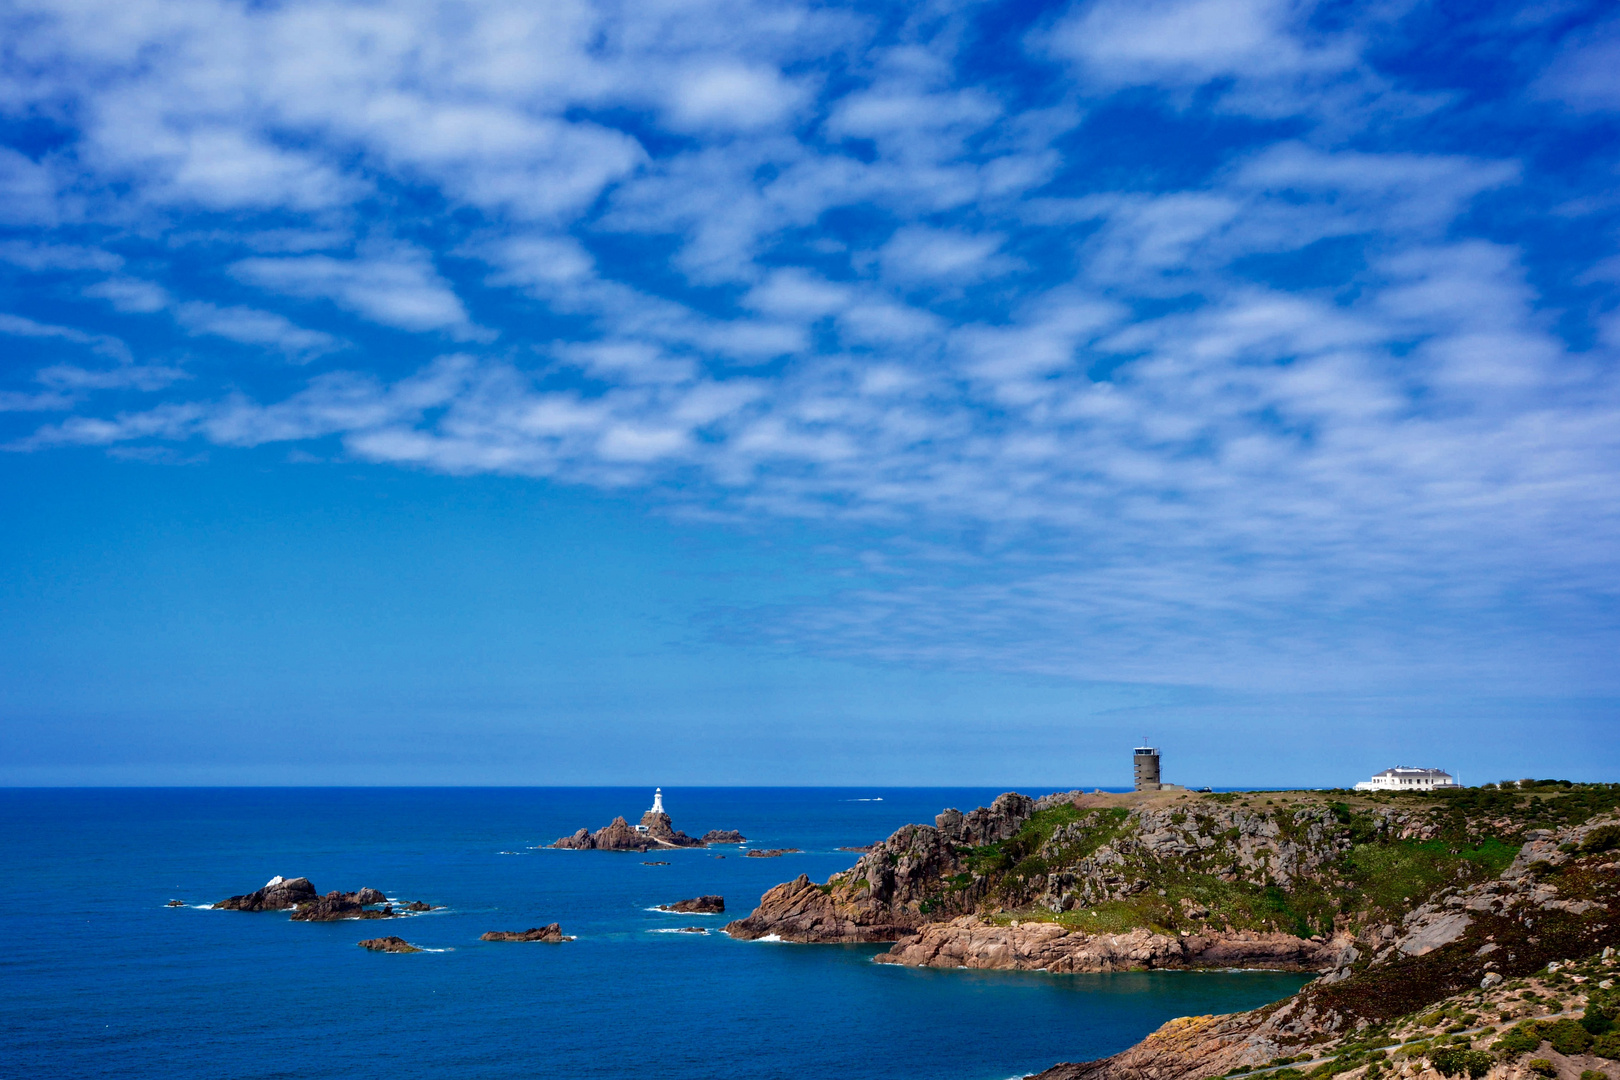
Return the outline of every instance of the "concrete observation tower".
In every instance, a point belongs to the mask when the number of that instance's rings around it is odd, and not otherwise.
[[[1157,791],[1161,789],[1160,757],[1158,748],[1147,746],[1139,746],[1133,750],[1134,762],[1134,791]]]

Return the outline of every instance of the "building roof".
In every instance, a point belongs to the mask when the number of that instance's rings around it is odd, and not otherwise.
[[[1401,777],[1449,777],[1450,774],[1441,769],[1404,766],[1397,766],[1374,775],[1378,776]]]

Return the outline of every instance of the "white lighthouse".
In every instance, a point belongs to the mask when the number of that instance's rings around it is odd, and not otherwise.
[[[655,795],[653,804],[649,812],[655,814],[664,814],[665,810],[662,802],[661,787],[655,789]]]

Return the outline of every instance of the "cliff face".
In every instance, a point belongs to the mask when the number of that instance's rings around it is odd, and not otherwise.
[[[1279,1064],[1277,1058],[1304,1059],[1313,1064],[1272,1074],[1270,1080],[1297,1080],[1306,1069],[1317,1080],[1341,1074],[1347,1079],[1441,1080],[1441,1074],[1498,1080],[1528,1080],[1535,1054],[1548,1063],[1539,1073],[1571,1079],[1604,1061],[1581,1059],[1581,1035],[1565,1028],[1568,1043],[1546,1044],[1539,1029],[1522,1031],[1513,1039],[1497,1039],[1494,1025],[1520,1018],[1580,1012],[1593,994],[1610,1019],[1589,1025],[1605,1031],[1620,1003],[1613,952],[1620,938],[1620,819],[1611,814],[1555,830],[1531,830],[1521,851],[1503,872],[1486,880],[1448,885],[1395,921],[1363,925],[1354,941],[1339,951],[1333,970],[1288,1000],[1251,1013],[1172,1020],[1133,1048],[1105,1060],[1055,1066],[1041,1080],[1195,1080]],[[1620,1040],[1593,1045],[1620,1053]]]
[[[983,891],[947,890],[941,886],[964,872],[964,855],[977,846],[998,843],[1015,835],[1034,813],[1034,800],[1012,792],[998,797],[990,808],[980,808],[968,814],[949,809],[937,816],[935,826],[907,825],[858,860],[853,868],[824,885],[815,885],[805,875],[768,891],[750,917],[730,923],[725,929],[733,938],[752,939],[770,936],[797,942],[883,942],[909,935],[944,912],[970,910]]]

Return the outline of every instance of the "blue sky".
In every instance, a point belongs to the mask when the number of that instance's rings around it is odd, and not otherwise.
[[[1202,0],[816,5],[783,2],[372,4],[56,1],[0,11],[0,783],[1119,783],[1135,740],[1163,742],[1170,776],[1211,784],[1340,783],[1398,762],[1448,766],[1475,780],[1528,775],[1614,778],[1620,689],[1620,381],[1620,23],[1607,6]]]

